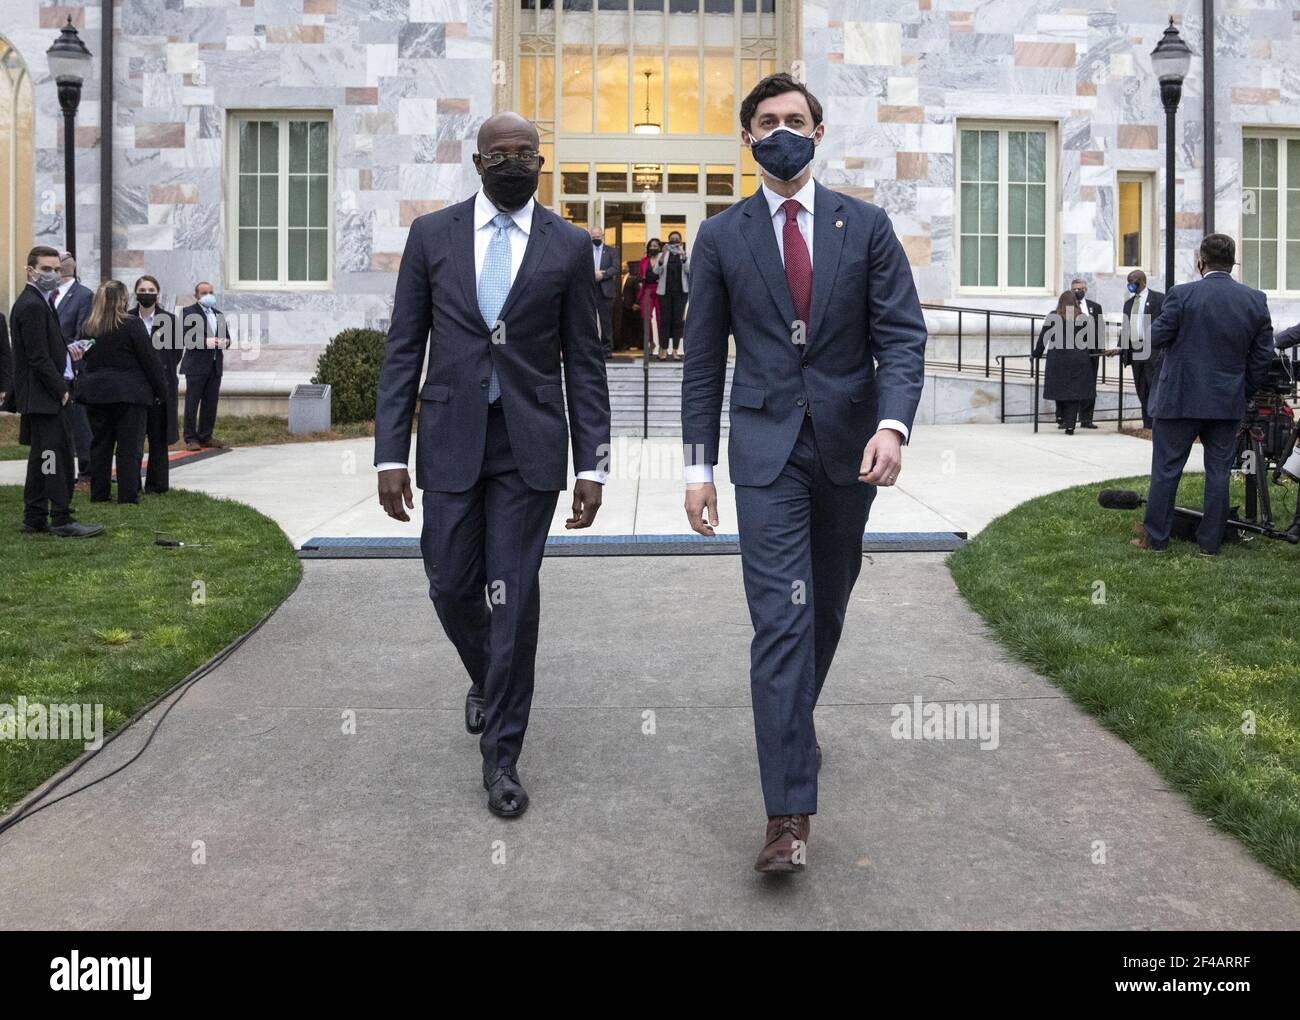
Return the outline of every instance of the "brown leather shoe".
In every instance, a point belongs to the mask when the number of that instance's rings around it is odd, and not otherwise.
[[[227,448],[227,445],[215,438],[201,444],[202,448],[207,449],[218,449],[218,450]]]
[[[1155,548],[1150,543],[1149,537],[1144,528],[1141,535],[1129,540],[1130,545],[1143,550],[1150,551],[1164,551]]]
[[[808,815],[786,815],[769,818],[766,829],[765,844],[758,857],[754,866],[755,871],[766,874],[802,872],[805,868],[808,836],[810,831],[810,819]]]
[[[74,485],[74,493],[89,493],[90,489],[90,481],[87,479],[78,479]]]
[[[201,445],[196,441],[189,441],[185,443],[185,448],[187,451],[196,452],[202,449]]]

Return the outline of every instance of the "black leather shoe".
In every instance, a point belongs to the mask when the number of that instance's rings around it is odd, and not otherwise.
[[[73,521],[63,525],[50,526],[49,533],[58,537],[75,538],[87,538],[97,536],[105,530],[103,525],[86,524]]]
[[[478,734],[482,732],[485,726],[485,718],[483,694],[482,686],[472,685],[467,693],[465,703],[465,724],[468,734]]]
[[[488,807],[491,812],[499,817],[510,818],[521,816],[528,807],[529,798],[519,781],[517,770],[514,765],[495,769],[490,773],[485,773],[484,786],[488,793]]]
[[[1094,430],[1099,428],[1099,426],[1092,422],[1086,422],[1081,424],[1080,428],[1081,427],[1085,429],[1092,429]]]

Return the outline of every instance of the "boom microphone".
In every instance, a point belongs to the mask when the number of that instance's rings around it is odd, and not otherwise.
[[[1120,510],[1131,510],[1136,509],[1147,501],[1138,492],[1130,490],[1106,489],[1099,492],[1098,501],[1102,508]]]

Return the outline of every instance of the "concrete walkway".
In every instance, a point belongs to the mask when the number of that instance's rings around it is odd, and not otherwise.
[[[899,485],[878,495],[867,530],[871,532],[977,532],[996,517],[1029,498],[1076,484],[1150,472],[1150,443],[1104,427],[1067,437],[1050,425],[1035,435],[1030,425],[972,425],[918,426],[912,443],[904,452],[904,468]],[[298,547],[311,537],[419,536],[420,499],[408,525],[386,518],[377,502],[372,439],[331,442],[243,448],[176,469],[172,484],[246,502],[277,521]],[[611,458],[612,475],[592,535],[680,534],[688,531],[682,507],[683,493],[680,440],[671,438],[645,440],[615,439]],[[722,533],[735,531],[734,494],[727,475],[725,443],[718,474]],[[22,484],[23,462],[0,463],[0,483]],[[560,497],[551,534],[564,534],[563,520],[571,513],[568,498]],[[93,520],[93,507],[78,500],[80,516]],[[1188,468],[1200,471],[1200,446],[1195,448]]]
[[[476,742],[462,730],[463,671],[436,624],[416,561],[308,561],[302,586],[261,631],[179,702],[142,758],[117,776],[27,820],[0,838],[0,870],[9,875],[0,922],[4,928],[541,927],[946,928],[1294,928],[1300,921],[1300,895],[1196,814],[1144,762],[1033,672],[1009,662],[956,592],[939,554],[869,556],[817,718],[826,760],[807,873],[790,881],[763,880],[750,870],[763,823],[747,682],[749,626],[736,557],[546,559],[537,694],[521,771],[534,803],[518,822],[496,820],[484,809]],[[999,709],[998,745],[891,738],[892,707],[919,696],[927,702],[971,702]],[[106,774],[140,748],[160,709],[77,776],[78,783]],[[342,731],[354,711],[356,733]]]

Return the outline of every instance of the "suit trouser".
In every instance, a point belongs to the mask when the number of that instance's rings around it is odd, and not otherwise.
[[[606,352],[612,352],[614,341],[613,310],[613,298],[604,296],[597,286],[595,296],[599,321],[601,345]]]
[[[206,443],[211,441],[217,413],[221,375],[215,371],[201,375],[187,374],[187,387],[185,397],[184,426],[184,438],[186,442]]]
[[[1094,356],[1090,358],[1093,384],[1093,397],[1082,402],[1080,409],[1080,418],[1082,424],[1091,424],[1094,420],[1096,397],[1096,384],[1098,376],[1100,358]]]
[[[1074,429],[1080,411],[1083,406],[1083,402],[1078,400],[1057,400],[1055,404],[1057,420],[1067,429]]]
[[[1203,419],[1155,418],[1152,432],[1152,470],[1144,524],[1151,546],[1162,549],[1167,546],[1172,528],[1178,486],[1194,440],[1199,437],[1202,443],[1205,478],[1203,517],[1197,532],[1198,545],[1206,551],[1217,551],[1222,540],[1229,511],[1229,476],[1236,454],[1236,440],[1239,423],[1236,419]]]
[[[77,462],[77,478],[89,478],[91,470],[93,430],[89,420],[88,413],[85,405],[72,402],[66,407],[72,430],[72,436]]]
[[[73,453],[70,414],[66,405],[61,411],[50,414],[25,414],[24,418],[30,446],[24,491],[24,523],[40,528],[48,523],[57,526],[71,521],[71,502],[74,482]]]
[[[751,692],[761,782],[767,815],[812,814],[817,810],[816,740],[813,713],[840,639],[849,597],[861,569],[863,532],[875,489],[865,484],[835,485],[826,474],[818,451],[811,417],[805,416],[797,441],[779,476],[767,486],[735,486],[737,517],[744,583],[754,632],[750,660]]]
[[[174,416],[170,424],[167,416],[172,409],[170,401],[152,403],[147,410],[146,425],[145,431],[148,445],[148,460],[144,487],[147,492],[159,493],[167,491],[169,487],[169,456],[168,451],[169,429],[174,426]]]
[[[674,343],[680,348],[683,335],[683,326],[688,294],[684,292],[666,289],[665,293],[659,296],[662,334],[661,341],[672,347]]]
[[[111,499],[111,483],[114,454],[116,453],[118,484],[118,502],[123,503],[139,502],[140,468],[146,426],[147,410],[144,405],[123,403],[89,405],[88,411],[93,433],[91,461],[91,501],[107,501]]]
[[[1153,428],[1153,422],[1147,410],[1150,392],[1154,378],[1152,366],[1148,362],[1132,362],[1132,369],[1134,386],[1142,411],[1143,428]]]
[[[474,684],[483,688],[485,723],[479,742],[485,771],[515,763],[520,756],[532,701],[540,603],[539,570],[559,491],[532,489],[518,472],[502,410],[489,409],[484,459],[478,480],[465,492],[424,491],[421,548],[432,601],[441,623]]]

